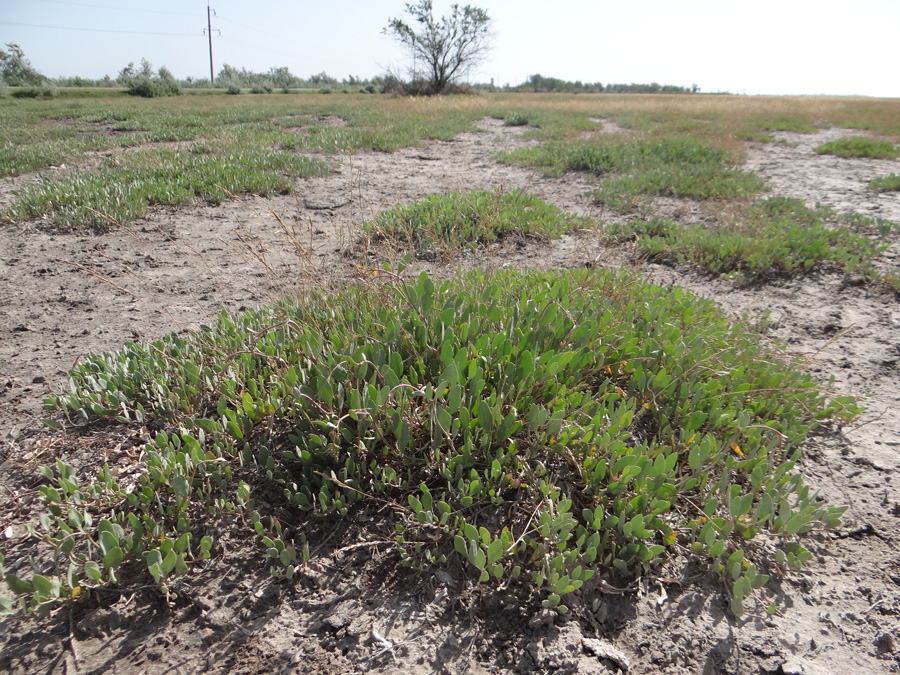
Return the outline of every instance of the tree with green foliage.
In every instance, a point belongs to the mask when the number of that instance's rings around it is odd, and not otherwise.
[[[142,58],[140,69],[135,68],[134,63],[129,63],[118,75],[117,82],[127,88],[129,94],[149,98],[161,96],[172,96],[181,94],[181,90],[176,79],[169,69],[163,66],[155,73],[152,65],[147,59]]]
[[[461,7],[457,4],[451,5],[450,15],[434,19],[432,0],[420,0],[416,3],[406,3],[406,11],[413,19],[412,25],[398,18],[392,18],[382,33],[392,36],[407,48],[414,60],[423,60],[426,68],[429,94],[442,94],[454,80],[462,76],[482,59],[490,48],[489,40],[491,19],[485,10],[469,5]]]
[[[43,83],[46,78],[34,68],[19,45],[14,43],[7,43],[6,46],[9,51],[0,50],[0,76],[8,85],[34,85]]]

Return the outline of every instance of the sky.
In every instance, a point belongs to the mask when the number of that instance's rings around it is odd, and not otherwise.
[[[610,83],[658,83],[752,95],[858,95],[900,98],[900,78],[896,73],[900,27],[900,0],[473,0],[492,17],[493,49],[469,78],[471,82],[522,83],[533,73],[574,81]],[[404,0],[209,0],[93,0],[0,0],[0,43],[17,43],[38,70],[48,76],[114,77],[130,62],[139,63],[144,57],[156,67],[165,65],[179,78],[209,78],[209,44],[206,34],[208,5],[212,7],[213,62],[216,75],[224,64],[261,73],[283,65],[302,78],[324,71],[339,79],[351,75],[369,79],[390,69],[401,73],[410,65],[403,48],[381,32],[391,17],[407,18]],[[434,0],[435,15],[449,13],[450,1]]]

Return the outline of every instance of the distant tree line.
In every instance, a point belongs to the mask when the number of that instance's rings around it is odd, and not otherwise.
[[[690,88],[673,85],[661,85],[657,83],[643,84],[610,84],[604,85],[599,82],[587,83],[579,81],[568,81],[552,77],[545,77],[539,74],[529,76],[526,81],[509,89],[513,91],[524,92],[563,93],[670,93],[674,94],[699,93],[700,89],[698,85],[694,84]]]
[[[305,78],[294,75],[286,66],[270,68],[267,72],[256,72],[224,64],[212,84],[209,79],[188,77],[179,81],[164,65],[157,70],[144,58],[138,67],[132,61],[114,79],[107,75],[99,79],[76,77],[48,78],[35,69],[17,44],[8,43],[5,50],[0,49],[0,96],[11,86],[18,88],[12,95],[24,97],[53,97],[57,87],[91,87],[104,88],[123,87],[131,94],[145,97],[177,95],[184,89],[224,88],[233,95],[248,90],[253,93],[270,93],[274,91],[315,90],[325,93],[334,91],[373,93],[419,94],[434,93],[434,83],[424,79],[414,79],[407,82],[390,73],[368,79],[352,75],[339,79],[322,72]],[[657,84],[607,84],[565,80],[534,74],[518,85],[502,87],[505,91],[548,93],[652,93],[676,94],[697,93],[701,90],[696,83],[690,87]],[[492,84],[465,85],[444,84],[443,93],[498,90]]]
[[[225,63],[216,77],[214,86],[207,78],[198,79],[188,78],[182,81],[183,86],[190,88],[208,88],[212,86],[233,91],[237,89],[248,89],[255,93],[270,93],[276,90],[285,91],[295,89],[301,89],[361,91],[368,93],[380,92],[383,78],[366,79],[351,75],[339,80],[323,72],[304,78],[295,75],[286,67],[274,67],[266,72],[253,72],[244,68],[238,69]]]

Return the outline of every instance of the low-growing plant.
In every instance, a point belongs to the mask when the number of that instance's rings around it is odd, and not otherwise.
[[[892,268],[886,272],[881,276],[880,281],[895,292],[900,294],[900,268]]]
[[[861,136],[852,136],[830,141],[815,148],[814,151],[819,154],[829,154],[847,158],[871,158],[896,159],[900,153],[895,145],[888,141],[873,139]]]
[[[551,239],[580,226],[590,225],[587,219],[575,217],[533,195],[516,190],[507,192],[497,190],[491,191],[455,192],[442,195],[432,195],[406,206],[399,206],[383,212],[363,225],[365,236],[391,240],[423,254],[444,252],[451,256],[459,249],[491,243],[513,234]]]
[[[529,124],[529,119],[526,113],[516,112],[518,113],[511,113],[504,118],[504,126],[525,126]]]
[[[8,221],[41,218],[58,228],[69,229],[86,226],[105,230],[112,223],[134,220],[144,214],[150,206],[160,204],[177,205],[197,196],[213,203],[221,202],[231,194],[249,192],[264,195],[288,192],[292,186],[288,176],[326,175],[330,170],[322,161],[292,154],[261,151],[248,151],[222,156],[199,144],[185,150],[159,149],[138,154],[109,163],[99,170],[46,179],[22,188],[17,199],[6,210],[0,211],[0,218]]]
[[[877,177],[869,181],[867,185],[868,189],[869,189],[881,192],[894,191],[900,191],[900,174],[889,174],[889,175]]]
[[[872,260],[890,245],[885,238],[893,229],[892,223],[855,216],[841,216],[827,208],[808,208],[802,200],[774,197],[756,202],[739,220],[727,226],[678,224],[666,219],[636,220],[624,225],[610,225],[605,232],[617,240],[629,240],[637,236],[642,253],[651,257],[670,257],[696,265],[705,270],[728,275],[743,281],[756,281],[772,275],[801,274],[829,265],[848,273],[869,274]]]
[[[424,273],[411,282],[387,269],[369,284],[233,316],[226,313],[199,331],[87,357],[72,372],[69,388],[46,403],[83,423],[96,419],[165,423],[172,430],[149,441],[138,485],[125,491],[104,468],[95,480],[80,480],[63,464],[42,470],[51,483],[40,490],[48,509],[34,533],[51,546],[51,555],[14,561],[4,574],[14,601],[2,601],[1,610],[44,614],[100,585],[128,583],[122,570],[142,568],[170,593],[171,577],[190,572],[214,547],[206,523],[217,514],[244,510],[275,575],[289,578],[310,555],[301,520],[321,514],[353,515],[355,504],[391,504],[402,561],[410,565],[440,565],[455,558],[481,583],[507,584],[520,577],[543,597],[543,605],[565,613],[565,599],[598,573],[610,579],[639,575],[675,555],[701,555],[727,582],[736,615],[751,596],[763,600],[768,576],[799,567],[811,557],[799,537],[812,529],[837,526],[843,509],[828,506],[806,486],[795,469],[804,438],[823,419],[859,412],[850,398],[831,398],[809,377],[755,340],[753,332],[727,319],[711,301],[607,271],[471,273],[437,285]],[[295,520],[288,535],[273,510]],[[257,503],[252,496],[257,488],[267,495]],[[752,545],[763,534],[771,546]]]
[[[761,178],[734,167],[728,153],[687,138],[670,138],[657,141],[617,141],[601,143],[585,142],[551,142],[535,148],[526,148],[499,155],[499,161],[538,168],[549,175],[559,176],[568,171],[584,171],[603,177],[600,187],[594,195],[597,200],[621,212],[629,211],[641,195],[666,195],[699,199],[740,197],[757,193],[763,186]]]

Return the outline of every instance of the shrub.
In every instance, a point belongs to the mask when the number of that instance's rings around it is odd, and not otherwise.
[[[172,73],[164,66],[160,67],[158,71],[154,73],[152,66],[146,59],[142,59],[141,67],[138,71],[131,62],[119,74],[117,81],[126,88],[128,94],[147,98],[173,96],[181,95],[181,88]]]
[[[226,88],[226,94],[233,95],[238,95],[242,93],[242,89],[239,85],[234,83],[229,83]]]
[[[30,98],[34,99],[39,98],[50,99],[54,98],[58,95],[58,91],[56,87],[49,83],[44,85],[17,88],[12,91],[12,96],[16,98]]]

